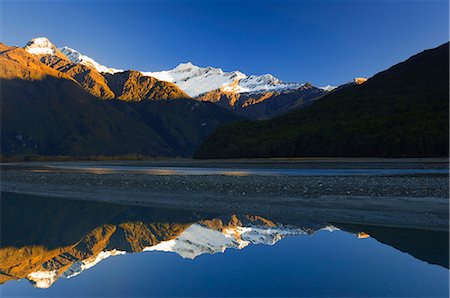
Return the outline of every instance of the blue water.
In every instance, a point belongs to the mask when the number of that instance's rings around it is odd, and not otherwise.
[[[271,218],[240,214],[220,214],[105,203],[32,196],[2,192],[1,196],[0,255],[0,270],[12,275],[0,287],[1,297],[134,297],[175,296],[231,297],[244,296],[334,296],[357,297],[380,296],[409,297],[414,296],[447,297],[449,283],[448,232],[417,229],[330,222],[323,218],[307,219]],[[110,251],[115,249],[126,252],[124,255],[112,256],[68,279],[62,277],[70,265],[100,255],[100,251]],[[32,272],[56,270],[62,275],[46,289],[36,288],[26,278]],[[181,258],[186,249],[174,248],[171,252],[142,250],[147,247],[155,247],[165,241],[173,241],[200,253],[193,259]],[[233,236],[227,238],[246,240],[250,244],[240,247],[226,244],[226,227],[248,229],[254,232],[241,233],[241,238]],[[131,228],[122,229],[124,223]],[[227,246],[227,250],[216,249]],[[99,247],[91,250],[92,245]]]
[[[239,296],[405,296],[448,296],[448,269],[418,260],[407,254],[380,243],[374,239],[358,239],[352,234],[340,231],[320,231],[311,236],[297,236],[284,239],[272,246],[254,245],[241,250],[227,249],[224,254],[203,255],[193,260],[183,259],[176,254],[163,252],[145,252],[112,257],[76,277],[69,279],[59,279],[50,289],[36,289],[26,281],[10,282],[2,286],[2,297],[32,296],[39,297],[58,297],[125,296],[129,297],[146,296]]]
[[[113,166],[101,165],[96,166],[80,165],[72,165],[68,166],[52,166],[48,169],[62,170],[60,169],[102,173],[112,173],[125,172],[146,174],[153,175],[216,175],[239,176],[329,176],[345,176],[368,175],[372,176],[395,175],[439,174],[449,174],[448,169],[290,169],[250,168],[213,168],[191,167],[165,167],[143,166],[123,166],[117,165]]]

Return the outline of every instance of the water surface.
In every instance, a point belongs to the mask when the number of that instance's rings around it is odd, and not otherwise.
[[[31,296],[41,297],[152,296],[412,296],[448,296],[448,233],[423,230],[336,223],[320,219],[291,220],[280,218],[265,218],[252,214],[219,214],[174,210],[167,210],[93,202],[48,198],[2,193],[1,258],[2,297]]]
[[[439,174],[443,175],[448,174],[448,169],[444,168],[431,168],[427,169],[419,168],[408,168],[404,169],[388,168],[362,168],[358,169],[352,168],[322,168],[318,169],[312,168],[295,169],[277,168],[239,168],[201,167],[173,166],[157,166],[141,165],[137,164],[133,165],[100,165],[78,164],[72,164],[68,165],[49,165],[41,169],[34,171],[59,171],[63,170],[70,171],[78,171],[101,174],[126,173],[134,173],[154,175],[214,175],[237,176],[358,176],[370,176],[401,175],[408,175]]]

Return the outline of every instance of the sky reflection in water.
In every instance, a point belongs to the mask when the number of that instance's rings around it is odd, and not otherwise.
[[[252,215],[213,214],[160,210],[148,208],[7,194],[2,194],[2,246],[0,250],[2,278],[2,297],[25,296],[172,296],[282,296],[446,296],[448,292],[448,234],[443,232],[331,223],[320,220],[296,221],[263,218]],[[38,286],[49,288],[39,290]]]

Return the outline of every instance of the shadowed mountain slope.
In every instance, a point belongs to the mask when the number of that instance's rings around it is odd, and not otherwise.
[[[295,89],[291,89],[279,91],[270,91],[254,93],[240,93],[226,92],[219,90],[211,91],[201,95],[196,100],[214,102],[220,106],[233,111],[237,114],[252,119],[269,119],[296,109],[303,108],[307,106],[324,95],[326,91],[315,87],[307,83]]]
[[[177,104],[175,100],[167,102],[167,106],[173,105],[173,109],[162,107],[158,101],[144,101],[138,106],[119,107],[111,102],[100,100],[89,93],[72,77],[42,63],[36,55],[32,55],[21,48],[0,45],[1,119],[2,132],[1,137],[1,151],[3,155],[66,155],[73,156],[137,154],[152,156],[190,155],[204,138],[219,124],[240,118],[232,113],[206,103],[197,103],[188,99]],[[202,105],[198,110],[203,113],[193,113],[193,107],[186,102]],[[67,62],[57,56],[54,61],[62,65]],[[141,116],[141,109],[151,111]],[[169,146],[164,139],[171,140]]]
[[[158,134],[173,151],[175,155],[182,156],[192,156],[205,138],[220,125],[228,122],[242,120],[243,118],[233,113],[208,102],[204,103],[186,99],[180,99],[176,100],[168,100],[132,102],[125,102],[120,100],[108,101],[108,103],[116,109],[126,114],[131,118],[136,119],[158,133]]]
[[[0,53],[1,102],[1,122],[2,126],[1,143],[2,154],[76,155],[86,155],[101,154],[110,155],[132,153],[155,155],[166,155],[171,154],[171,150],[159,136],[148,127],[93,97],[82,88],[70,77],[43,64],[39,60],[20,48],[7,48]]]
[[[352,233],[357,233],[362,231],[371,237],[376,239],[380,242],[386,244],[411,255],[416,258],[427,262],[431,264],[436,264],[449,269],[449,234],[444,232],[388,227],[363,225],[341,224],[337,224],[341,229]]]
[[[298,108],[302,108],[331,90],[334,87],[318,88],[313,86],[309,83],[304,84],[284,82],[270,74],[248,76],[238,71],[226,72],[219,68],[209,67],[201,67],[188,63],[182,63],[174,69],[168,71],[154,72],[143,72],[131,70],[125,71],[108,67],[100,64],[93,59],[69,47],[56,48],[45,36],[31,39],[24,48],[30,53],[38,57],[44,63],[71,76],[84,88],[97,97],[104,99],[116,98],[127,101],[140,101],[145,100],[190,98],[190,95],[197,100],[216,103],[221,107],[231,110],[237,114],[252,119],[268,119]]]
[[[227,249],[243,249],[250,245],[273,245],[285,237],[311,235],[320,230],[334,231],[339,228],[365,238],[372,237],[379,241],[427,262],[448,268],[448,232],[443,231],[439,232],[413,229],[343,224],[330,225],[323,219],[305,219],[292,221],[280,218],[280,221],[254,215],[232,214],[215,214],[182,210],[158,209],[140,205],[136,206],[25,195],[3,192],[0,200],[2,223],[0,227],[0,284],[17,279],[26,279],[37,288],[48,288],[60,278],[72,278],[95,266],[109,257],[144,251],[162,251],[175,253],[184,258],[194,259],[200,255],[222,253]]]
[[[310,106],[267,121],[250,121],[235,123],[219,128],[204,142],[194,156],[200,158],[282,157],[324,156],[421,157],[448,156],[449,127],[449,68],[449,45],[447,43],[439,47],[420,53],[376,75],[363,84],[346,86],[327,95]]]

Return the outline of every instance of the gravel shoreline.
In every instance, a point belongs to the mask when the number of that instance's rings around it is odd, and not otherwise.
[[[108,201],[121,203],[217,212],[234,212],[297,218],[312,217],[323,217],[330,221],[383,224],[395,226],[405,225],[431,229],[448,230],[448,207],[449,185],[448,175],[438,174],[377,176],[274,176],[168,175],[153,175],[125,172],[121,173],[95,172],[50,169],[45,167],[56,163],[26,163],[13,165],[2,165],[1,191],[78,199]],[[374,162],[371,167],[367,160],[354,162],[308,162],[294,161],[289,164],[298,168],[313,168],[322,167],[331,168],[385,167],[389,162]],[[445,161],[425,161],[390,162],[392,168],[445,168],[449,166]],[[162,166],[199,166],[199,162],[186,160],[171,160],[169,161],[151,161],[151,165]],[[258,161],[259,166],[267,168],[285,168],[286,161]],[[248,167],[250,161],[233,161],[225,164],[237,168]],[[202,162],[201,165],[217,166],[218,162]],[[137,165],[150,165],[147,161]],[[132,164],[127,161],[119,164]],[[106,163],[88,163],[97,165]],[[76,162],[77,165],[86,163]]]

